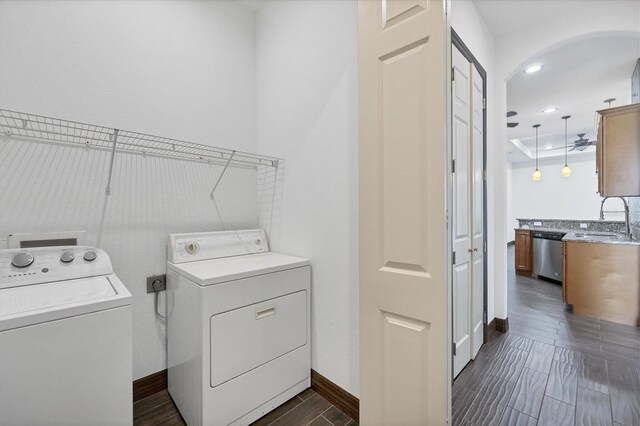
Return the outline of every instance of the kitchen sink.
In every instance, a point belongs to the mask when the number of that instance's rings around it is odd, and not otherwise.
[[[626,238],[619,234],[609,233],[611,234],[591,233],[576,233],[573,235],[577,238],[581,238],[597,240],[623,240]]]

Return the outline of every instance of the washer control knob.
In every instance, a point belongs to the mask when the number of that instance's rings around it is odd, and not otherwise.
[[[185,245],[185,249],[189,254],[193,254],[197,253],[199,249],[199,245],[195,242],[190,242]]]
[[[75,257],[74,253],[70,252],[65,252],[61,255],[60,260],[61,262],[65,263],[69,263],[73,261]]]
[[[90,251],[85,252],[83,257],[85,261],[86,261],[90,262],[95,260],[97,256],[96,252],[92,250],[88,250]]]
[[[20,268],[28,267],[29,266],[33,263],[34,259],[33,255],[31,253],[27,252],[20,252],[13,257],[12,262],[11,262],[13,266]]]
[[[260,239],[256,239],[255,242],[255,244],[259,245],[261,244],[261,240]]]

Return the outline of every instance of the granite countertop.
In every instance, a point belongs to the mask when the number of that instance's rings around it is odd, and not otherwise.
[[[624,234],[613,232],[603,232],[587,230],[581,230],[557,228],[539,227],[518,227],[514,230],[531,231],[554,232],[561,232],[566,233],[562,241],[593,243],[599,243],[621,245],[633,245],[640,246],[640,240],[633,240]],[[579,237],[580,234],[585,234],[590,235],[587,237]]]
[[[517,231],[536,231],[549,232],[553,232],[568,233],[573,231],[569,229],[560,228],[540,227],[539,227],[515,227],[517,228],[513,228]]]

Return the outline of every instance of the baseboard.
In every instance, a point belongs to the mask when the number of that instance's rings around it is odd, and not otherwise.
[[[509,329],[508,318],[503,319],[495,317],[497,318],[494,319],[495,323],[495,330],[502,333],[506,333]]]
[[[483,343],[486,343],[494,332],[495,332],[496,328],[495,322],[495,318],[494,317],[485,327],[485,342]]]
[[[312,368],[311,373],[311,388],[317,393],[333,404],[335,406],[350,417],[357,422],[359,421],[359,399],[354,396],[314,370]]]
[[[311,369],[311,388],[357,422],[359,419],[359,399],[315,371]],[[167,389],[167,371],[166,369],[138,379],[133,382],[133,402],[137,401],[161,391]]]
[[[161,391],[167,389],[167,371],[166,369],[138,379],[133,382],[133,402],[137,401]]]

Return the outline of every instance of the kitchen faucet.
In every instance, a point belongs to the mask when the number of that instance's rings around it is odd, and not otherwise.
[[[623,197],[612,197],[606,196],[608,197],[604,197],[601,203],[600,214],[600,220],[604,220],[604,215],[605,211],[603,210],[606,200],[610,198],[620,198],[623,202],[624,206],[625,220],[625,233],[629,236],[631,235],[630,224],[629,213],[629,209],[628,205],[626,201]],[[612,212],[614,211],[609,211]]]

